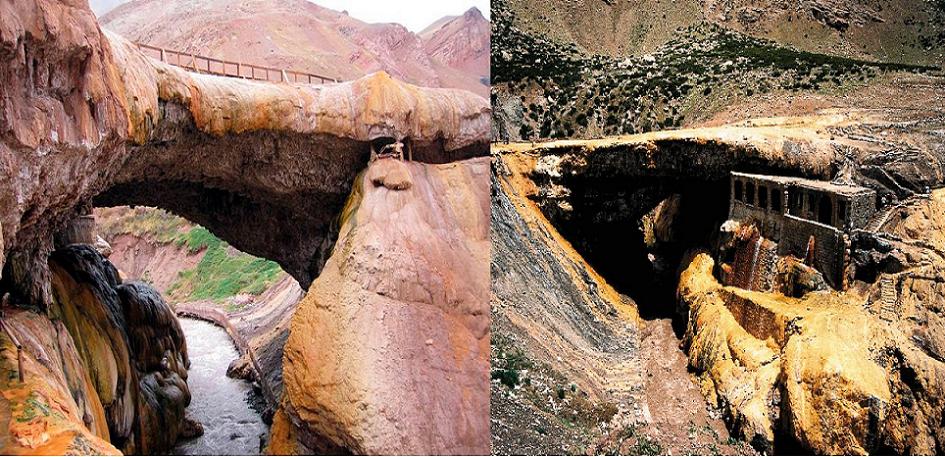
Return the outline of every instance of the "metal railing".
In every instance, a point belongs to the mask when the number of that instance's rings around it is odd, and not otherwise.
[[[337,79],[315,74],[230,61],[189,53],[181,52],[140,43],[135,43],[145,54],[160,61],[199,73],[241,78],[272,82],[283,82],[312,84],[316,82],[322,84],[339,81]]]

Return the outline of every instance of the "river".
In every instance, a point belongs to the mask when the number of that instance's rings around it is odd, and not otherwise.
[[[185,335],[191,363],[187,382],[192,395],[192,401],[187,409],[189,416],[202,423],[205,431],[203,436],[178,443],[172,453],[180,455],[259,455],[260,435],[267,433],[268,429],[257,412],[250,407],[246,399],[253,387],[246,381],[227,377],[226,371],[231,361],[237,358],[238,354],[227,333],[222,329],[210,323],[193,319],[181,318],[180,323]]]

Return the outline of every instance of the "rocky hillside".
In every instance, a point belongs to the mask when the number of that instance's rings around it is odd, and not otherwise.
[[[493,135],[495,139],[524,140],[549,138],[596,137],[663,129],[693,124],[732,104],[741,102],[758,94],[777,93],[841,93],[853,86],[869,83],[878,74],[893,71],[937,71],[933,68],[908,64],[875,62],[871,56],[846,57],[807,51],[782,42],[757,37],[707,20],[675,29],[663,39],[657,40],[648,54],[622,57],[594,54],[582,48],[580,44],[529,29],[522,25],[533,22],[519,17],[522,9],[514,2],[501,0],[493,3],[494,81],[492,100],[496,107]]]
[[[850,85],[861,84],[880,72],[911,68],[898,65],[879,64],[799,51],[712,25],[704,24],[678,30],[673,39],[646,56],[621,59],[584,53],[574,45],[563,45],[542,36],[525,33],[515,25],[514,13],[501,2],[494,4],[494,31],[497,51],[493,58],[494,78],[493,102],[497,105],[494,135],[499,138],[520,139],[591,137],[664,129],[692,123],[717,110],[758,93],[824,91],[841,91]]]
[[[942,62],[945,49],[945,8],[939,0],[810,0],[794,2],[770,0],[729,0],[567,1],[504,0],[515,16],[515,25],[531,34],[543,35],[559,43],[573,43],[586,53],[616,56],[641,55],[655,51],[661,45],[678,37],[676,30],[702,23],[709,23],[757,38],[771,40],[805,51],[859,59],[904,63],[938,64]]]
[[[382,69],[401,80],[424,86],[462,88],[485,96],[489,89],[489,22],[474,8],[460,16],[439,21],[419,35],[398,24],[388,23],[368,24],[344,13],[324,8],[305,0],[221,0],[205,1],[183,0],[138,0],[121,5],[99,19],[103,26],[137,42],[224,59],[320,74],[342,80],[351,80]]]
[[[126,279],[142,281],[154,285],[170,303],[207,300],[217,303],[231,311],[237,310],[289,276],[274,262],[255,257],[237,250],[215,236],[206,229],[159,209],[144,207],[96,208],[95,213],[98,234],[110,245],[109,260],[117,266]]]

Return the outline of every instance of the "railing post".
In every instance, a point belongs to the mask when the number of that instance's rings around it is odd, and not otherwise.
[[[288,82],[288,77],[286,72],[283,68],[283,70],[281,70],[281,82]]]
[[[242,77],[241,74],[241,66],[239,62],[237,62],[236,65],[236,76],[238,77]]]
[[[161,48],[160,51],[160,58],[161,62],[166,62],[166,59],[165,52],[164,48]]]

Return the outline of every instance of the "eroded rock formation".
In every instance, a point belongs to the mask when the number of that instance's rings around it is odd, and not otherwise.
[[[924,108],[899,97],[894,109],[825,109],[794,117],[756,119],[732,124],[596,140],[494,146],[497,162],[516,171],[500,182],[519,178],[527,206],[541,212],[553,228],[617,290],[628,293],[638,303],[655,303],[671,309],[677,297],[688,361],[708,401],[721,409],[734,434],[763,451],[834,453],[940,453],[941,379],[938,307],[941,302],[941,190],[926,192],[943,186],[945,147],[936,132],[943,125],[941,108]],[[797,259],[781,258],[756,282],[767,293],[720,285],[712,256],[692,249],[716,247],[726,236],[718,232],[727,215],[729,197],[726,182],[730,170],[835,179],[877,190],[885,223],[875,230],[853,234],[851,255],[858,272],[845,294],[832,290],[817,273]],[[943,95],[941,79],[905,85],[938,101]],[[527,269],[543,265],[547,250],[537,249],[512,266]],[[758,246],[765,242],[746,225],[733,245]],[[577,322],[570,317],[542,326],[562,335],[573,335],[561,322]],[[494,296],[498,326],[509,312]],[[523,321],[510,327],[523,334],[537,333]],[[597,301],[583,298],[584,313],[597,308]],[[502,200],[493,199],[494,213],[505,214]]]
[[[926,199],[912,201],[876,235],[907,259],[903,270],[881,273],[874,283],[858,282],[844,294],[829,290],[808,293],[799,298],[720,286],[713,274],[713,259],[705,252],[695,255],[679,282],[679,297],[690,318],[685,340],[691,366],[701,378],[707,398],[724,406],[733,427],[763,450],[796,444],[805,449],[824,454],[850,453],[855,454],[878,453],[917,454],[941,452],[943,440],[940,422],[944,409],[941,381],[945,364],[941,355],[942,321],[937,317],[943,298],[943,228],[945,209],[945,192],[938,190]]]
[[[55,252],[51,258],[54,301],[50,314],[64,323],[74,341],[104,408],[112,444],[126,453],[150,454],[166,450],[173,446],[180,434],[185,409],[191,400],[186,380],[189,363],[183,333],[172,310],[152,287],[141,283],[122,284],[114,267],[90,246],[74,245]]]
[[[339,449],[368,454],[397,452],[478,454],[489,452],[488,352],[489,348],[489,247],[488,158],[479,158],[442,165],[401,163],[395,159],[378,159],[359,178],[342,214],[340,234],[333,253],[296,312],[285,348],[284,369],[286,395],[282,407],[275,416],[269,453],[290,454]]]
[[[490,121],[488,101],[461,90],[421,88],[401,83],[381,72],[352,82],[321,86],[278,85],[194,74],[148,59],[123,38],[102,32],[84,5],[39,2],[4,4],[0,47],[3,106],[0,181],[8,191],[0,201],[7,259],[22,276],[9,281],[26,301],[46,305],[50,300],[44,257],[52,248],[51,235],[76,215],[75,209],[95,199],[102,204],[147,204],[164,207],[204,225],[241,250],[276,260],[305,287],[320,270],[334,238],[331,223],[347,196],[356,173],[367,164],[372,141],[381,138],[407,139],[415,161],[443,162],[485,154]]]
[[[170,308],[151,287],[139,283],[121,284],[115,269],[90,246],[74,245],[55,252],[51,259],[53,302],[48,316],[16,308],[6,310],[5,322],[10,333],[3,332],[5,369],[3,416],[9,418],[9,428],[3,431],[2,450],[9,453],[77,454],[153,453],[165,451],[176,442],[190,396],[186,383],[187,353],[181,330]],[[11,333],[23,346],[23,382],[18,381],[17,349],[11,345]]]

